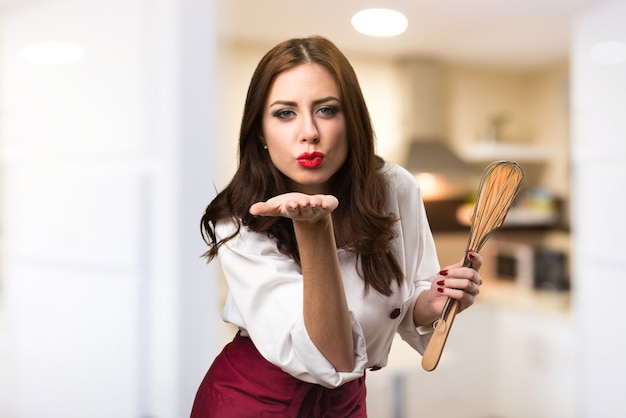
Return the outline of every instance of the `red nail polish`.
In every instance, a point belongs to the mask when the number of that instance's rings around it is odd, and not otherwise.
[[[437,291],[441,293],[443,293],[443,289],[441,288],[437,288]]]
[[[443,276],[447,276],[448,272],[448,270],[443,270],[438,273],[438,274]]]
[[[444,280],[440,280],[435,284],[442,286],[446,283],[445,282]]]
[[[468,258],[472,260],[474,260],[476,257],[474,253],[468,253]]]

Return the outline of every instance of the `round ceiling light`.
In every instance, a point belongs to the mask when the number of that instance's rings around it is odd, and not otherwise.
[[[626,62],[626,44],[619,42],[609,41],[607,42],[603,42],[596,44],[591,48],[590,57],[593,62],[600,65],[614,65]]]
[[[86,52],[83,47],[74,43],[58,41],[46,41],[29,45],[22,50],[21,56],[25,61],[36,64],[49,65],[58,65],[70,63],[82,59]]]
[[[372,36],[384,37],[395,36],[404,32],[408,26],[408,22],[406,18],[401,12],[389,9],[376,8],[372,9],[368,9],[358,12],[353,16],[351,21],[354,28],[361,33]]]

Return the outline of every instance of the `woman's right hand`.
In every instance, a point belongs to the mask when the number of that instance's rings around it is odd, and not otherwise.
[[[320,219],[329,214],[338,206],[338,202],[337,198],[331,195],[325,195],[321,194],[315,195],[309,195],[296,192],[292,192],[276,196],[264,202],[257,202],[250,207],[249,211],[252,215],[265,216],[282,216],[296,221],[315,222]]]

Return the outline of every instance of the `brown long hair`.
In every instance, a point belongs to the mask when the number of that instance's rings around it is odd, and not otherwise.
[[[347,160],[330,181],[330,193],[339,199],[340,205],[332,214],[337,244],[358,254],[361,262],[360,274],[366,285],[385,295],[390,295],[392,281],[400,283],[403,279],[402,271],[390,249],[390,243],[394,235],[395,214],[387,213],[387,184],[381,170],[383,160],[375,155],[374,136],[369,113],[354,70],[347,59],[331,41],[318,36],[300,39],[292,39],[275,46],[262,58],[253,75],[248,89],[239,136],[239,162],[237,170],[229,185],[209,204],[201,220],[201,235],[210,248],[204,255],[210,261],[216,256],[220,246],[237,234],[243,225],[254,231],[264,233],[276,241],[279,250],[299,263],[299,253],[291,220],[283,217],[256,217],[249,214],[248,210],[252,204],[288,192],[286,177],[273,165],[261,139],[263,110],[271,85],[279,73],[304,63],[315,63],[324,67],[334,79],[340,91],[349,147]],[[215,225],[219,219],[231,219],[239,225],[236,234],[218,241],[215,234]]]

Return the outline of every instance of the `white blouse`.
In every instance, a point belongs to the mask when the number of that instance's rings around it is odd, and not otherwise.
[[[300,268],[292,259],[279,252],[275,243],[264,234],[251,231],[243,226],[239,234],[220,248],[218,256],[229,287],[222,315],[223,320],[239,327],[243,335],[250,337],[264,358],[298,379],[332,388],[362,376],[366,368],[380,368],[386,365],[392,341],[396,332],[417,351],[422,354],[432,333],[431,327],[415,327],[412,312],[418,295],[428,288],[440,269],[433,238],[426,216],[419,185],[408,171],[392,163],[386,163],[382,170],[389,183],[388,211],[400,218],[395,227],[397,234],[392,243],[392,249],[406,279],[399,288],[394,281],[391,296],[384,296],[372,289],[365,293],[363,280],[357,274],[355,253],[339,248],[338,256],[349,309],[351,314],[355,356],[354,369],[350,372],[337,372],[311,341],[303,321],[303,280]],[[218,241],[236,231],[234,222],[220,220],[215,227]]]

